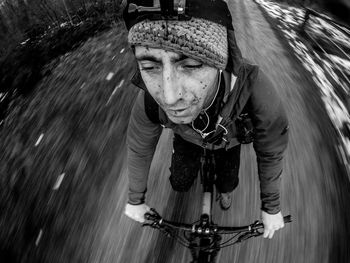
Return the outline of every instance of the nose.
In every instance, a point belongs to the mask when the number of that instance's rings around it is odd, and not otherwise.
[[[174,69],[170,67],[166,68],[164,68],[163,73],[163,88],[164,102],[167,106],[174,105],[183,97],[183,89],[181,83],[179,79],[176,75],[176,73]]]

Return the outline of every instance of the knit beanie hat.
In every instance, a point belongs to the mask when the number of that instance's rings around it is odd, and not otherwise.
[[[132,26],[129,31],[128,41],[133,47],[138,45],[153,48],[159,48],[179,53],[202,62],[210,66],[223,70],[225,70],[228,59],[228,52],[227,29],[225,26],[205,19],[192,17],[189,21],[163,20],[144,20]]]

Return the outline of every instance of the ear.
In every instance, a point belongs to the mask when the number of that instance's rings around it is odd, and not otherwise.
[[[233,29],[228,29],[227,32],[228,44],[229,54],[228,63],[226,67],[226,71],[228,71],[232,73],[237,76],[240,68],[242,64],[243,58],[240,50],[237,44],[235,36],[234,31]]]

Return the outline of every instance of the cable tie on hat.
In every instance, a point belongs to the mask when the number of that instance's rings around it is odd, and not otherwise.
[[[183,15],[185,14],[186,0],[183,0],[178,3],[177,12],[178,15]]]

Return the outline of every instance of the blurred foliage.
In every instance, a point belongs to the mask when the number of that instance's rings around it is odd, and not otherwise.
[[[114,20],[120,15],[120,6],[121,0],[4,0],[0,6],[0,57],[2,57],[10,47],[29,38],[35,38],[41,35],[49,29],[62,26],[63,23],[76,24],[84,21],[89,18],[93,19]]]
[[[0,92],[7,93],[6,97],[3,97],[0,106],[0,120],[4,118],[7,114],[9,104],[19,95],[28,94],[42,77],[50,72],[49,68],[45,69],[45,65],[50,63],[60,56],[70,51],[97,33],[109,28],[114,22],[118,20],[121,14],[121,0],[17,0],[4,0],[0,7]]]
[[[319,5],[323,3],[321,2],[325,0],[276,0],[276,2],[284,2],[290,5],[299,5],[306,6]]]
[[[273,1],[286,3],[289,5],[294,5],[311,8],[321,12],[330,15],[334,18],[339,22],[349,25],[350,25],[350,3],[345,1],[348,1],[346,0],[275,0]]]
[[[107,31],[90,38],[73,51],[61,56],[58,61],[44,67],[52,71],[37,83],[34,90],[24,99],[18,98],[14,100],[10,111],[0,130],[0,263],[40,263],[101,262],[89,260],[101,232],[96,230],[104,223],[100,217],[115,210],[105,208],[106,200],[103,196],[113,196],[112,189],[118,181],[118,177],[125,162],[125,135],[131,107],[138,90],[127,86],[115,89],[125,79],[131,78],[133,72],[132,53],[127,51],[127,36],[122,23],[116,23]],[[65,173],[65,177],[59,189],[52,190],[59,175]],[[35,246],[41,228],[43,232],[40,244]],[[39,134],[44,134],[40,144],[36,145]],[[111,71],[115,73],[111,80],[105,80]],[[71,34],[78,30],[70,29]],[[85,28],[78,31],[86,32]]]

